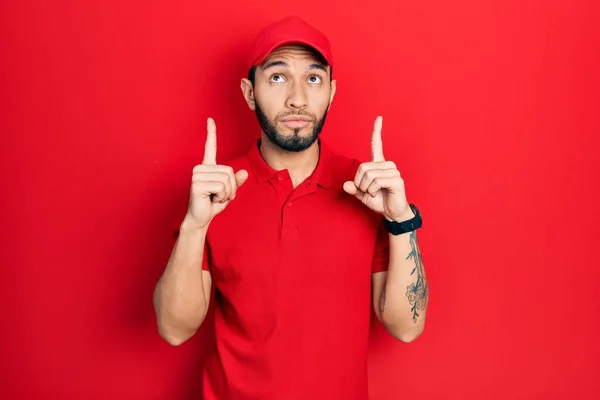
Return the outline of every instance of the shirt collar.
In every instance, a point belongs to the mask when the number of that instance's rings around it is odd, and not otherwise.
[[[332,154],[327,145],[323,143],[322,139],[318,139],[319,149],[319,160],[316,167],[311,176],[317,184],[323,187],[330,187],[332,183]],[[250,166],[255,176],[259,183],[263,183],[275,177],[279,172],[266,163],[259,150],[260,142],[259,138],[251,147],[247,154]]]

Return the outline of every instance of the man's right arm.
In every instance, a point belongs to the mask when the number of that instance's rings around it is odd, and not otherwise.
[[[202,163],[194,167],[188,209],[180,228],[180,232],[164,272],[157,284],[154,293],[154,309],[158,323],[158,331],[165,340],[176,347],[194,335],[202,323],[208,310],[212,281],[210,274],[202,268],[208,226],[214,217],[226,208],[230,201],[234,199],[238,188],[248,179],[248,171],[242,169],[234,173],[231,167],[217,164],[217,128],[213,119],[209,118],[206,124],[207,132]]]
[[[194,167],[192,177],[188,210],[180,228],[180,232],[164,272],[156,286],[154,294],[154,305],[160,336],[173,345],[181,344],[193,336],[204,320],[208,309],[212,283],[211,274],[202,268],[207,230],[212,219],[226,208],[235,197],[237,190],[248,179],[248,172],[242,169],[234,173],[230,166],[216,164],[217,141],[216,136],[216,125],[210,117],[207,121],[207,134],[204,157],[202,163]]]
[[[167,265],[161,277],[156,286],[154,294],[154,306],[158,324],[158,329],[160,336],[173,346],[180,345],[194,335],[203,322],[208,310],[211,292],[212,279],[210,272],[201,268],[206,238],[206,228],[198,228],[184,220],[180,228],[180,232]]]

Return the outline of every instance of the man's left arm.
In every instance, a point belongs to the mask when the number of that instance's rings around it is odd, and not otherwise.
[[[375,312],[390,334],[405,342],[412,341],[422,333],[424,326],[429,294],[428,286],[417,239],[417,232],[413,231],[395,235],[384,233],[389,238],[383,236],[378,239],[378,251],[386,247],[381,244],[389,245],[389,259],[386,272],[377,272],[385,268],[376,268],[372,277]],[[399,223],[411,219],[415,216],[407,200],[403,180],[394,162],[386,160],[383,153],[382,136],[381,134],[383,119],[380,115],[375,121],[371,139],[371,161],[360,164],[353,180],[345,182],[343,187],[346,192],[354,196],[370,209],[382,215],[382,218]],[[378,253],[376,263],[381,263],[381,259]]]
[[[391,335],[400,340],[408,343],[420,336],[424,329],[429,296],[428,284],[418,242],[417,230],[397,235],[388,234],[389,240],[389,270],[372,274],[373,296],[373,304],[376,315]],[[404,220],[411,219],[415,215],[411,212]]]

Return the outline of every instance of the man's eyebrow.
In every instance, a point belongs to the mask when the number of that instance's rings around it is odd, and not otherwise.
[[[284,61],[279,60],[277,61],[268,62],[262,67],[263,71],[269,69],[269,68],[278,66],[285,67],[289,67],[289,65]],[[325,72],[327,72],[326,66],[321,63],[311,63],[313,64],[309,65],[308,70],[315,70],[313,69],[321,70]]]
[[[279,66],[288,67],[288,64],[283,61],[273,61],[265,64],[262,69],[265,70],[272,67]]]
[[[327,70],[325,66],[323,64],[319,63],[312,63],[308,68],[309,70],[316,69],[321,70],[327,72]]]

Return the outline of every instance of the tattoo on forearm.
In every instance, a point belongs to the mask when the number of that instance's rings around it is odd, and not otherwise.
[[[428,299],[428,285],[425,277],[423,265],[419,247],[416,238],[416,231],[410,232],[410,242],[411,250],[406,259],[413,259],[415,263],[415,268],[412,270],[411,275],[416,274],[418,280],[407,287],[406,295],[409,301],[413,315],[413,321],[416,323],[419,316],[418,310],[422,310],[426,307]]]

